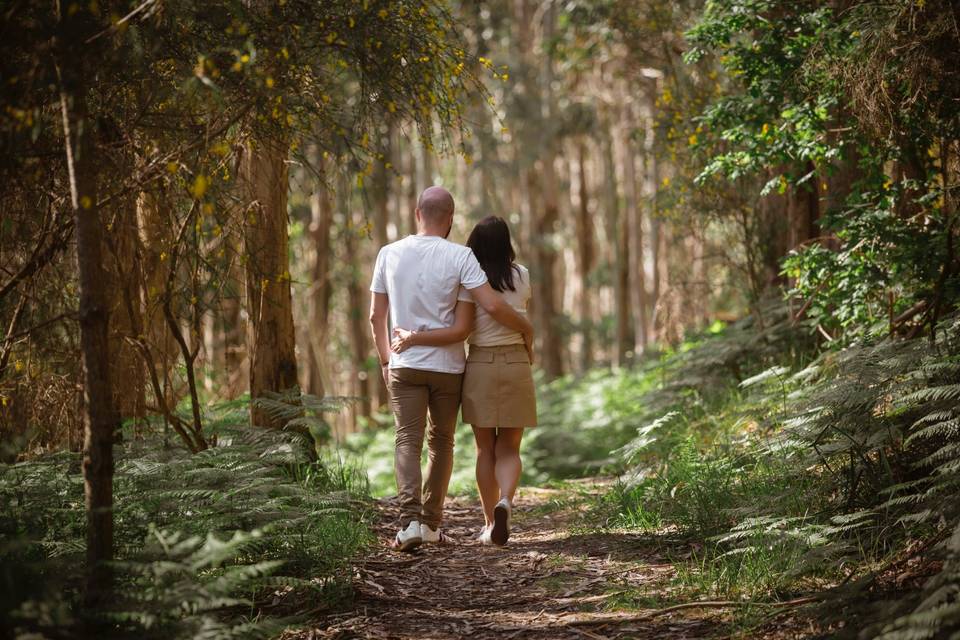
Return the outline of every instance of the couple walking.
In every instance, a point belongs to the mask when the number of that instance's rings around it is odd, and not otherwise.
[[[426,542],[443,542],[442,525],[443,505],[453,466],[454,431],[462,401],[464,422],[472,425],[477,447],[476,477],[486,523],[478,536],[481,543],[503,545],[508,540],[512,502],[521,471],[519,448],[524,427],[536,426],[536,402],[531,371],[533,328],[524,311],[531,292],[528,271],[516,262],[508,227],[502,219],[490,216],[476,224],[465,247],[447,240],[453,223],[454,198],[441,187],[429,187],[420,195],[416,210],[418,233],[382,247],[373,272],[370,320],[396,423],[395,471],[401,510],[400,527],[392,546],[407,552]],[[421,450],[426,435],[429,458],[425,476],[421,475]],[[462,342],[469,337],[470,349],[466,358]]]

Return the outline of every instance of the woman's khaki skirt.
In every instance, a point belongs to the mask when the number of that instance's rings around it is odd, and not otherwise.
[[[501,428],[523,428],[537,426],[536,399],[531,367],[526,349],[522,343],[495,347],[482,347],[470,345],[462,388],[462,414],[464,422],[478,427]]]

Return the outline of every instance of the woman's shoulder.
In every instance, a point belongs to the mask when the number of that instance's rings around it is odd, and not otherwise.
[[[521,286],[524,290],[529,290],[530,286],[530,277],[528,269],[523,265],[515,262],[515,264],[519,278]]]

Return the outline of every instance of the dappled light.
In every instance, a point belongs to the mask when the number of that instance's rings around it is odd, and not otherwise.
[[[820,638],[938,640],[960,635],[960,41],[960,11],[952,1],[614,0],[54,0],[6,3],[0,13],[0,619],[0,638],[281,639],[360,638]]]

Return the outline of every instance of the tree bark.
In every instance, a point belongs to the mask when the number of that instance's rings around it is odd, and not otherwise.
[[[71,204],[74,211],[79,292],[79,317],[82,367],[84,379],[85,436],[82,467],[84,480],[87,523],[86,550],[87,567],[86,598],[89,604],[104,601],[111,587],[112,573],[108,563],[113,557],[113,501],[112,482],[114,470],[113,447],[114,434],[120,428],[120,419],[114,403],[109,342],[110,316],[103,257],[104,230],[98,205],[98,162],[96,156],[93,121],[87,114],[83,83],[85,79],[83,71],[75,60],[64,67],[61,82],[61,103],[66,151],[71,187]]]
[[[106,270],[108,281],[107,290],[111,292],[110,327],[110,349],[114,356],[114,399],[121,419],[132,419],[137,427],[146,419],[145,372],[143,363],[133,344],[128,340],[134,327],[142,326],[141,287],[142,278],[140,257],[137,249],[138,237],[136,204],[127,198],[121,198],[113,223],[113,231],[110,245],[113,255],[109,263],[113,267]],[[128,307],[138,317],[131,317],[124,302],[128,298],[139,303]]]
[[[640,206],[640,192],[637,175],[635,150],[631,133],[633,126],[632,112],[628,107],[624,115],[623,158],[625,200],[629,241],[632,246],[629,259],[631,305],[635,312],[633,316],[634,325],[633,329],[634,343],[633,348],[635,356],[644,352],[648,341],[646,312],[647,300],[643,222],[642,210]]]
[[[581,140],[577,146],[578,182],[579,199],[575,222],[577,241],[577,255],[580,284],[579,316],[582,340],[580,358],[580,370],[585,373],[592,366],[593,344],[593,299],[590,278],[594,264],[594,228],[589,209],[589,192],[585,143]]]
[[[333,205],[326,170],[326,164],[322,159],[318,159],[323,172],[315,187],[310,199],[311,213],[311,223],[309,231],[312,247],[311,283],[308,301],[308,350],[306,390],[310,394],[321,397],[325,395],[324,370],[326,363],[326,349],[329,321],[330,301],[332,293],[330,278],[330,259],[331,247],[330,238],[333,222]]]
[[[350,343],[352,348],[351,372],[353,395],[357,399],[354,408],[354,429],[356,430],[357,415],[368,419],[371,414],[370,381],[367,365],[371,354],[367,338],[367,319],[368,303],[366,290],[361,283],[361,270],[357,239],[357,225],[351,205],[351,188],[346,176],[342,176],[337,187],[337,206],[344,220],[343,236],[344,240],[344,253],[350,260],[346,281],[347,311]]]
[[[605,212],[609,238],[613,244],[614,251],[613,276],[614,280],[615,342],[613,364],[618,367],[624,367],[629,364],[633,343],[629,290],[630,236],[628,227],[621,218],[615,161],[611,133],[607,132],[603,135],[602,144],[603,164],[604,168]]]
[[[166,278],[166,261],[173,240],[170,221],[165,219],[161,211],[165,203],[163,191],[142,191],[137,200],[137,227],[141,252],[141,299],[136,301],[142,310],[139,314],[134,309],[133,314],[140,316],[145,340],[152,356],[152,363],[147,363],[148,367],[156,366],[160,380],[166,381],[178,358],[177,346],[163,316],[162,299]],[[154,398],[157,407],[165,406],[172,411],[178,399],[174,391],[168,387],[167,393]]]
[[[250,398],[255,399],[269,392],[287,391],[297,386],[297,366],[295,356],[295,339],[289,269],[287,204],[288,176],[286,164],[286,145],[278,141],[252,140],[246,146],[241,162],[240,180],[249,203],[244,222],[244,255],[246,262],[246,298],[248,317],[247,350],[250,360]],[[251,424],[277,428],[284,425],[278,424],[251,402]]]

